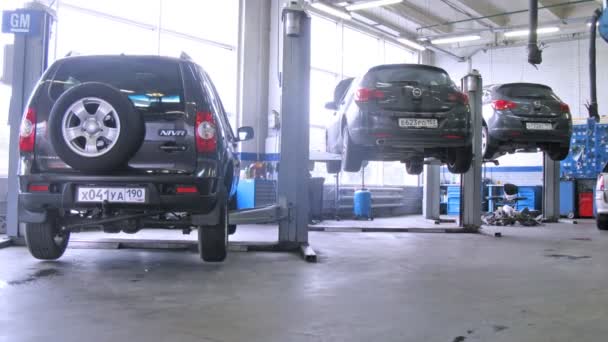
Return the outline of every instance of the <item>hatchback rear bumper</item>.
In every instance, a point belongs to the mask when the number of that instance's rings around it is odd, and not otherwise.
[[[572,127],[571,120],[564,117],[551,118],[541,117],[525,117],[503,114],[498,115],[494,115],[488,123],[488,131],[490,138],[496,141],[507,142],[525,143],[530,144],[555,143],[565,145],[569,144],[572,131]],[[552,125],[552,130],[528,130],[525,123],[548,123]]]
[[[371,115],[362,118],[360,124],[356,123],[349,127],[349,133],[354,143],[361,146],[403,149],[418,149],[469,146],[472,138],[468,114],[438,113],[437,114],[415,115]],[[399,126],[399,118],[430,119],[436,119],[438,123],[438,128],[405,128]]]

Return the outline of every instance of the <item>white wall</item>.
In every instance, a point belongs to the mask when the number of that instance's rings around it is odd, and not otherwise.
[[[538,66],[538,70],[527,63],[527,51],[525,46],[497,48],[477,53],[472,60],[472,67],[480,71],[484,85],[496,83],[521,82],[541,83],[550,86],[560,98],[570,106],[574,119],[580,119],[584,120],[587,116],[587,111],[584,105],[589,99],[589,88],[588,55],[589,43],[587,39],[553,43],[549,43],[543,52],[543,63]],[[598,98],[600,115],[608,115],[608,97],[602,95],[608,93],[608,44],[601,39],[597,39],[597,66]],[[468,62],[458,62],[444,55],[438,54],[435,57],[435,65],[444,68],[457,83],[468,71]],[[542,165],[542,158],[540,154],[520,153],[506,156],[500,158],[501,166],[531,166]]]

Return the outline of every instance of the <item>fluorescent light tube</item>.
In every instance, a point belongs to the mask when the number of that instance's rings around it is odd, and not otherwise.
[[[317,1],[311,4],[312,6],[313,7],[319,10],[334,16],[345,20],[349,20],[352,18],[350,14],[349,13],[337,8],[333,7],[322,2]]]
[[[443,38],[433,39],[431,41],[432,44],[446,44],[462,42],[473,41],[481,39],[482,38],[478,35],[469,35],[465,36],[459,36]]]
[[[505,38],[506,37],[513,37],[528,36],[530,31],[528,30],[517,30],[513,31],[509,31],[504,33]],[[558,32],[560,30],[559,27],[544,27],[542,28],[538,28],[536,32],[538,33],[536,34],[545,34]]]
[[[420,51],[424,51],[426,48],[423,46],[411,40],[404,38],[398,38],[397,40],[401,43],[407,46],[415,49]]]
[[[373,1],[361,2],[346,6],[347,11],[354,11],[378,7],[395,4],[402,2],[404,0],[371,0]]]

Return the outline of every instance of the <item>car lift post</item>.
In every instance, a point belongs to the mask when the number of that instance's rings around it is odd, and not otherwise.
[[[279,221],[279,245],[289,248],[299,246],[305,255],[308,248],[309,194],[308,189],[310,176],[308,171],[309,157],[309,121],[310,47],[310,18],[302,6],[296,2],[292,2],[284,8],[282,13],[283,27],[283,44],[281,90],[281,104],[280,161],[278,173],[278,200],[280,204],[287,204],[288,218]]]
[[[440,165],[439,161],[432,160],[424,166],[423,204],[423,215],[425,219],[440,222]]]
[[[482,103],[481,99],[482,83],[482,79],[480,73],[474,69],[461,80],[463,93],[468,94],[471,113],[471,123],[473,130],[472,144],[473,160],[470,170],[461,176],[461,199],[460,226],[466,230],[477,231],[481,226],[481,207],[482,187],[481,168],[482,164],[481,147],[482,119]]]
[[[559,221],[560,213],[560,162],[552,160],[548,157],[547,153],[543,153],[543,221],[548,222],[555,223]]]
[[[11,83],[12,91],[9,110],[10,142],[8,176],[7,207],[6,220],[7,234],[15,243],[22,243],[19,231],[18,214],[18,178],[17,174],[19,157],[18,152],[19,130],[21,118],[26,104],[31,93],[48,64],[49,46],[55,14],[53,10],[36,1],[28,4],[23,10],[29,13],[30,31],[22,33],[15,33],[12,62],[13,70]]]

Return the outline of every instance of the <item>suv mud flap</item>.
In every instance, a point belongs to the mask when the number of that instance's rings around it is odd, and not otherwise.
[[[43,211],[39,212],[35,211],[30,211],[26,209],[22,208],[21,208],[19,212],[19,222],[28,223],[43,223],[47,221],[48,216],[47,211]]]
[[[218,225],[220,217],[221,209],[221,205],[227,203],[226,196],[226,191],[223,186],[220,186],[221,190],[218,193],[215,205],[211,211],[206,214],[196,214],[192,215],[192,225],[199,226],[211,226]]]

